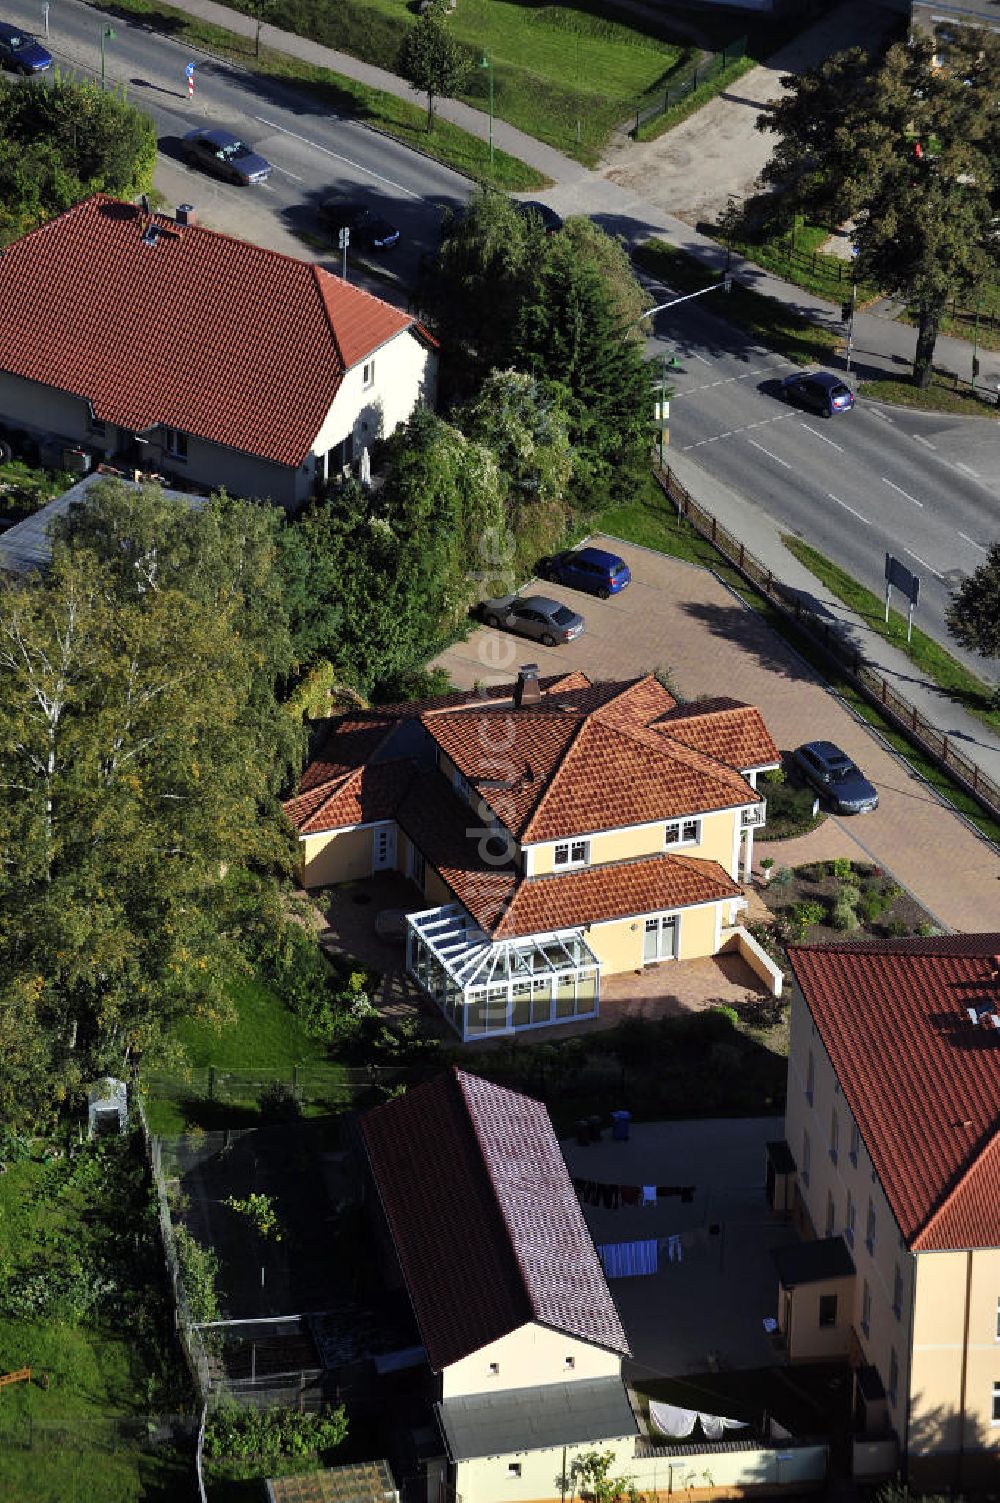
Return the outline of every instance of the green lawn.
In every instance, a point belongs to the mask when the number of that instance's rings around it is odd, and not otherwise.
[[[0,1389],[0,1497],[42,1503],[88,1503],[97,1498],[188,1503],[193,1496],[191,1461],[172,1452],[142,1451],[115,1427],[115,1420],[141,1420],[148,1413],[170,1413],[191,1400],[179,1355],[172,1339],[160,1255],[138,1145],[115,1143],[122,1159],[103,1161],[87,1149],[73,1164],[66,1157],[45,1164],[38,1155],[10,1163],[0,1179],[0,1374],[31,1366],[33,1380]],[[79,1319],[66,1304],[52,1303],[54,1288],[85,1291],[98,1272],[114,1292]],[[31,1319],[10,1302],[28,1298],[36,1313]]]
[[[711,309],[717,316],[738,327],[795,363],[803,365],[825,360],[842,342],[834,333],[818,326],[774,299],[735,282],[730,292],[710,296]],[[679,294],[698,290],[719,279],[694,257],[654,237],[638,248],[633,257],[641,267],[659,277]]]
[[[857,390],[863,396],[896,405],[943,412],[969,417],[997,418],[997,407],[995,389],[986,388],[980,383],[977,392],[972,391],[970,382],[961,380],[949,373],[935,369],[929,385],[925,388],[918,388],[910,378],[884,379],[860,382]]]

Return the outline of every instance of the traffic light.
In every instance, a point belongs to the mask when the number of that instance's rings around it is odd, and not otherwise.
[[[847,300],[842,304],[841,319],[843,323],[850,323],[853,313],[853,304],[852,300]]]

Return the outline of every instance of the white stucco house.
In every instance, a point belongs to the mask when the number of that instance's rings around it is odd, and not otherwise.
[[[204,228],[186,206],[174,217],[97,194],[5,248],[0,259],[0,422],[86,449],[123,467],[158,472],[179,488],[216,488],[294,508],[309,498],[318,482],[341,472],[374,440],[389,434],[421,404],[434,405],[438,357],[434,340],[414,317],[316,266]]]

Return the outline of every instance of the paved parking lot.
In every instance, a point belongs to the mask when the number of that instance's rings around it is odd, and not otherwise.
[[[518,662],[538,661],[542,675],[579,668],[593,680],[627,678],[645,671],[665,668],[684,697],[731,696],[757,705],[782,749],[822,736],[838,743],[865,769],[880,791],[880,808],[872,814],[834,820],[854,859],[874,862],[892,873],[945,928],[969,931],[1000,931],[1000,857],[912,774],[829,691],[806,663],[706,570],[635,546],[596,536],[592,541],[624,555],[632,570],[634,584],[620,596],[605,602],[548,584],[540,587],[586,614],[587,631],[573,643],[555,649],[479,627],[434,660],[446,668],[456,686],[510,681]],[[806,861],[825,856],[830,820],[815,835],[796,842],[795,860]]]

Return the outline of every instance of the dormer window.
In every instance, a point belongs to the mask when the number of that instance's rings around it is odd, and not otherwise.
[[[561,869],[571,867],[587,865],[590,859],[590,841],[585,839],[558,843],[555,847],[554,854],[554,866]]]
[[[681,846],[700,844],[701,820],[696,818],[669,821],[665,827],[665,847],[670,848]]]

